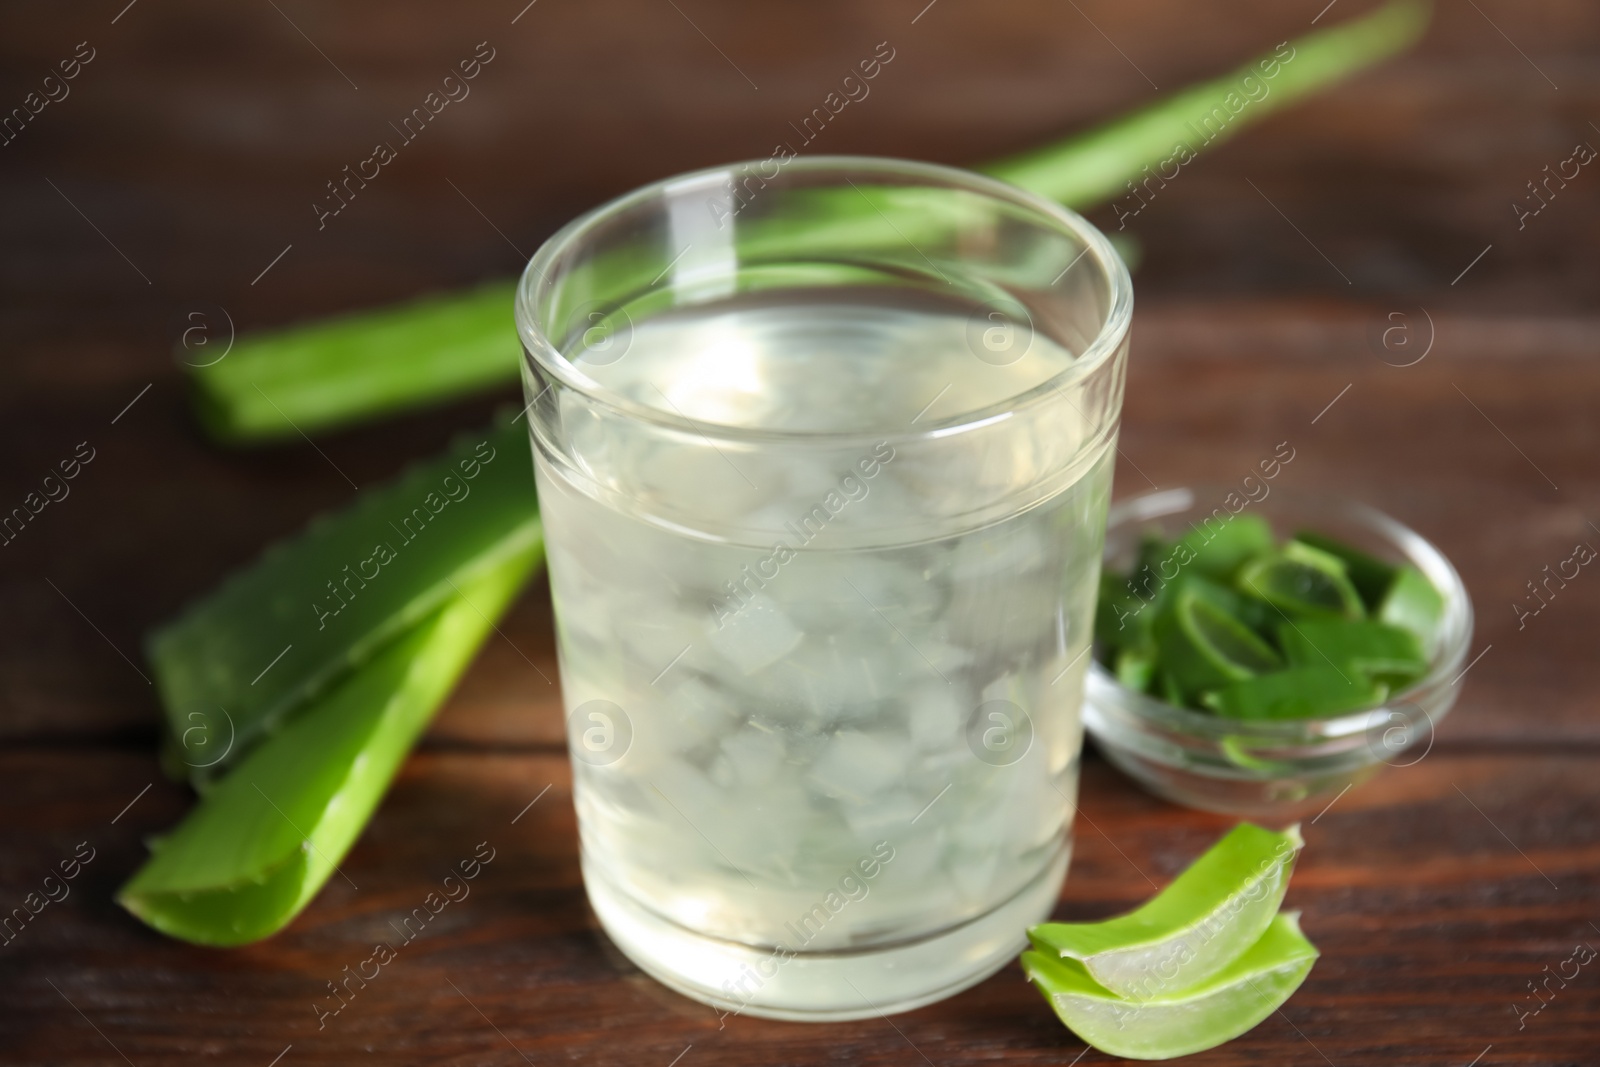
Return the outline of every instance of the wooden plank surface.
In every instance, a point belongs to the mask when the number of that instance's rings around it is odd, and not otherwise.
[[[597,932],[580,887],[545,586],[534,586],[472,669],[338,875],[299,921],[272,942],[224,953],[164,941],[115,908],[110,895],[190,801],[155,770],[157,707],[139,651],[142,634],[276,539],[417,458],[485,416],[507,393],[255,453],[213,448],[192,424],[171,352],[197,312],[210,337],[510,274],[556,225],[609,196],[678,170],[768,153],[856,61],[887,40],[896,58],[811,149],[973,162],[1035,145],[1362,9],[1345,3],[892,2],[743,5],[730,0],[349,5],[113,2],[79,6],[19,4],[0,17],[0,107],[15,106],[85,40],[95,51],[70,88],[0,149],[0,500],[9,508],[84,441],[96,458],[0,557],[0,901],[10,908],[83,844],[95,852],[70,892],[0,949],[0,1063],[394,1063],[895,1064],[1091,1064],[1107,1060],[1063,1031],[1014,967],[952,1000],[898,1018],[818,1027],[716,1017],[637,974]],[[1234,480],[1282,440],[1297,449],[1282,485],[1362,497],[1439,543],[1464,574],[1478,610],[1477,661],[1429,756],[1347,794],[1316,822],[1290,897],[1325,956],[1283,1014],[1196,1064],[1572,1064],[1597,1062],[1600,970],[1540,986],[1581,944],[1600,945],[1600,717],[1593,691],[1600,580],[1585,573],[1522,627],[1514,609],[1543,567],[1600,538],[1599,177],[1585,169],[1520,228],[1511,204],[1582,139],[1600,146],[1600,8],[1574,0],[1442,2],[1422,48],[1211,150],[1127,225],[1143,250],[1117,491]],[[1150,799],[1092,757],[1062,917],[1102,917],[1134,903],[1191,859],[1227,823]],[[497,851],[476,887],[321,1031],[315,1009],[332,981],[481,840]],[[496,51],[473,90],[322,230],[311,203],[481,40]]]
[[[246,949],[216,952],[170,942],[130,921],[105,900],[140,853],[139,837],[168,825],[188,803],[179,789],[158,784],[113,826],[111,819],[157,775],[145,754],[23,753],[0,759],[8,790],[6,857],[21,870],[43,871],[87,840],[96,854],[62,902],[48,906],[7,948],[7,1007],[0,1038],[14,1062],[107,1063],[114,1045],[134,1064],[215,1060],[265,1064],[290,1044],[294,1063],[344,1064],[375,1054],[387,1062],[472,1063],[547,1062],[663,1063],[693,1044],[694,1063],[919,1063],[913,1044],[937,1064],[1069,1063],[1084,1046],[1059,1026],[1014,965],[968,993],[900,1017],[822,1026],[719,1017],[645,979],[604,940],[585,906],[577,864],[565,759],[545,754],[430,752],[416,756],[360,843],[306,914],[277,939]],[[1552,981],[1543,1010],[1519,1022],[1511,1007],[1537,1008],[1526,984],[1559,969],[1578,944],[1600,945],[1600,896],[1593,882],[1600,840],[1572,843],[1571,828],[1600,820],[1591,756],[1433,753],[1344,797],[1306,830],[1308,845],[1288,898],[1323,954],[1301,994],[1247,1039],[1205,1055],[1206,1064],[1286,1063],[1385,1064],[1420,1061],[1464,1064],[1492,1044],[1496,1063],[1590,1063],[1600,990],[1586,968],[1564,988]],[[1100,918],[1131,906],[1173,875],[1227,825],[1226,819],[1178,810],[1138,792],[1096,760],[1087,772],[1074,862],[1057,918]],[[495,852],[464,900],[449,905],[341,1008],[325,984],[368,957],[450,868],[484,842]],[[63,778],[79,783],[64,800]]]

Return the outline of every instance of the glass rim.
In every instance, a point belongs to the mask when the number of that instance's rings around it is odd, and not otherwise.
[[[1110,300],[1096,335],[1070,366],[1031,387],[987,405],[930,422],[914,431],[864,432],[824,432],[732,426],[668,412],[628,398],[584,375],[551,340],[539,320],[537,308],[553,287],[548,274],[557,260],[606,222],[663,195],[670,187],[704,181],[712,176],[762,167],[768,160],[742,160],[668,176],[625,193],[579,215],[547,238],[528,262],[517,284],[513,312],[525,356],[561,385],[598,404],[640,421],[710,439],[791,443],[826,442],[832,445],[847,440],[903,442],[952,436],[987,426],[1040,404],[1067,383],[1093,374],[1117,354],[1130,329],[1133,301],[1131,275],[1105,234],[1081,215],[1053,201],[1009,183],[967,169],[899,158],[858,155],[818,155],[791,159],[783,165],[784,172],[871,172],[903,178],[924,179],[927,184],[958,188],[1029,209],[1041,220],[1067,232],[1080,241],[1105,280]]]
[[[1218,741],[1228,736],[1247,735],[1255,741],[1311,745],[1359,735],[1371,727],[1373,715],[1407,705],[1417,707],[1432,726],[1437,722],[1420,696],[1439,691],[1467,657],[1476,617],[1469,592],[1453,563],[1437,546],[1408,526],[1375,507],[1339,494],[1279,488],[1272,491],[1345,513],[1388,540],[1409,558],[1426,560],[1425,575],[1434,572],[1446,578],[1441,592],[1446,600],[1447,641],[1425,675],[1404,690],[1390,695],[1376,705],[1334,715],[1290,720],[1234,720],[1168,703],[1155,696],[1126,687],[1091,652],[1086,681],[1086,699],[1114,697],[1119,708],[1130,714],[1160,724],[1177,733]],[[1165,516],[1189,506],[1205,492],[1226,493],[1229,487],[1200,484],[1145,492],[1113,503],[1108,511],[1107,528]]]

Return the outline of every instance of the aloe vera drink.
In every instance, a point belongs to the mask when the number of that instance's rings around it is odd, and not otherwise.
[[[1067,864],[1081,737],[1078,715],[1110,486],[1120,363],[1074,378],[1082,353],[973,300],[882,285],[832,289],[772,286],[581,332],[563,355],[585,392],[530,380],[537,478],[547,546],[586,889],[607,934],[649,974],[724,1011],[807,1019],[844,1018],[912,1007],[970,985],[1014,955],[1025,927],[1050,911]]]

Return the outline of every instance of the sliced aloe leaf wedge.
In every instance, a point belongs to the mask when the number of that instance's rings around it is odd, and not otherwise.
[[[1218,973],[1261,937],[1283,900],[1296,856],[1303,843],[1297,825],[1279,833],[1241,822],[1156,896],[1128,915],[1096,923],[1045,923],[1028,931],[1037,951],[1080,962],[1094,981],[1117,996],[1147,1000],[1176,996]]]
[[[1028,932],[1036,950],[1080,961],[1094,980],[1121,997],[1148,998],[1175,995],[1215,974],[1257,940],[1282,903],[1298,853],[1304,844],[1297,824],[1279,833],[1242,821],[1167,886],[1133,911],[1098,923],[1042,923]]]
[[[540,543],[541,533],[526,427],[503,418],[487,429],[462,438],[444,455],[413,467],[386,485],[364,491],[348,509],[316,520],[298,537],[275,547],[151,636],[147,648],[172,735],[183,749],[177,755],[199,787],[219,776],[303,704],[437,608],[475,578]]]
[[[1288,999],[1304,981],[1319,955],[1298,927],[1298,913],[1284,913],[1273,918],[1255,942],[1223,969],[1181,994],[1134,1000],[1123,998],[1096,983],[1081,964],[1033,950],[1022,955],[1024,972],[1046,998],[1064,1024],[1085,1041],[1103,1052],[1128,1058],[1150,1060],[1167,1059],[1215,1047],[1254,1028]]]
[[[150,926],[170,936],[201,945],[230,946],[261,940],[282,928],[315,896],[355,841],[410,748],[541,556],[540,546],[534,544],[462,587],[447,605],[388,646],[304,711],[292,724],[253,751],[200,801],[175,830],[153,846],[153,855],[118,894],[118,902]]]

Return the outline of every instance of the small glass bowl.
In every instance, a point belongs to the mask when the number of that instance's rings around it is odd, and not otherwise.
[[[1108,760],[1157,796],[1191,807],[1245,817],[1289,819],[1320,809],[1385,766],[1407,766],[1421,760],[1431,747],[1434,729],[1455,702],[1474,625],[1469,595],[1453,565],[1433,545],[1404,525],[1370,507],[1331,495],[1296,493],[1250,477],[1259,487],[1248,496],[1240,487],[1195,487],[1152,492],[1113,505],[1108,518],[1105,567],[1129,571],[1146,532],[1174,540],[1205,519],[1252,512],[1267,519],[1280,541],[1301,530],[1314,530],[1389,562],[1414,564],[1443,595],[1444,611],[1425,677],[1377,707],[1326,718],[1265,722],[1244,722],[1172,705],[1124,686],[1097,660],[1088,668],[1084,725]]]

